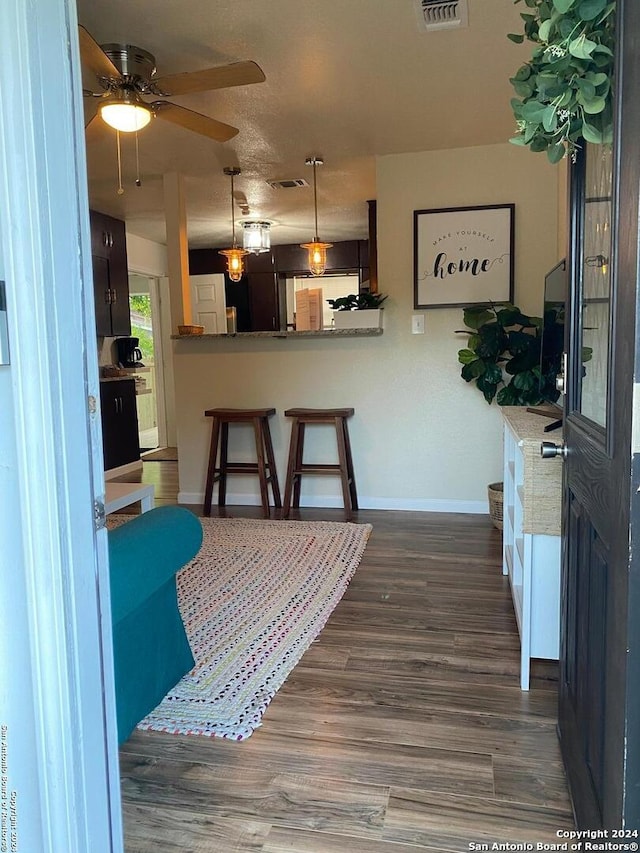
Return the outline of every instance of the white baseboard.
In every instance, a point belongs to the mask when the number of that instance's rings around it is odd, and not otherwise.
[[[133,462],[114,468],[104,472],[104,476],[105,482],[128,473],[142,469],[142,460],[138,460]]]
[[[360,509],[415,511],[443,513],[488,514],[489,509],[488,501],[467,501],[459,500],[384,498],[359,497],[358,501]],[[303,496],[301,500],[301,507],[336,508],[343,508],[342,498],[330,496],[317,496],[311,499]],[[227,506],[237,505],[258,506],[262,503],[258,494],[228,493],[226,499]],[[194,493],[180,491],[178,495],[178,504],[202,504],[204,500],[204,493]],[[214,492],[214,505],[217,499]]]

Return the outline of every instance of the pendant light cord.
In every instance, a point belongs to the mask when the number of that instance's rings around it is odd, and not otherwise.
[[[234,203],[233,199],[234,183],[234,176],[235,175],[231,174],[231,210],[232,232],[232,246],[235,250],[236,246],[235,228],[234,215]]]
[[[318,231],[318,222],[317,199],[317,186],[316,171],[317,165],[314,159],[313,166],[314,192],[314,201],[315,223],[315,236],[314,238],[315,242],[319,242]]]

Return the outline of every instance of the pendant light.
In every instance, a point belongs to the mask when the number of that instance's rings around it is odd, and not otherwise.
[[[232,232],[232,248],[220,250],[219,253],[227,258],[227,273],[231,281],[236,282],[240,281],[244,272],[244,265],[243,258],[249,253],[244,249],[238,248],[236,244],[234,212],[234,177],[240,175],[241,171],[238,167],[224,167],[223,172],[231,178],[231,210]]]
[[[270,251],[271,245],[270,230],[271,222],[264,220],[246,220],[242,222],[243,232],[243,248],[251,253],[258,254]]]
[[[316,172],[317,166],[323,165],[323,160],[316,157],[310,157],[305,160],[306,165],[313,166],[314,207],[315,221],[315,227],[314,238],[312,242],[301,244],[301,248],[307,249],[308,255],[308,263],[311,274],[315,276],[322,276],[326,268],[326,250],[332,247],[333,243],[320,242],[318,235],[317,196],[317,179]]]

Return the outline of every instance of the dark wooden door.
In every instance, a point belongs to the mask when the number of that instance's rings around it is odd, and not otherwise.
[[[637,368],[638,264],[637,246],[640,157],[638,153],[640,80],[639,52],[634,42],[640,29],[640,4],[628,0],[618,3],[618,65],[616,93],[618,116],[613,147],[585,145],[572,171],[572,209],[567,389],[565,408],[564,524],[559,732],[578,828],[637,829],[640,825],[640,725],[640,665],[638,605],[640,593],[640,564],[633,547],[639,469],[637,448],[632,441],[634,377]]]

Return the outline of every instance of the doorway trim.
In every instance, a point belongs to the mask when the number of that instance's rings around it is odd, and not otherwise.
[[[156,415],[158,435],[158,447],[164,447],[168,445],[167,406],[167,394],[172,392],[172,388],[167,388],[167,372],[165,368],[167,356],[165,325],[163,318],[160,277],[129,268],[128,273],[129,277],[134,276],[145,279],[149,290],[154,354]]]
[[[106,531],[94,527],[94,501],[104,501],[97,353],[95,348],[94,313],[77,19],[74,0],[39,0],[37,14],[26,0],[3,0],[0,7],[0,268],[6,287],[11,364],[0,367],[0,442],[3,446],[1,479],[14,490],[3,494],[0,533],[3,542],[2,563],[0,646],[4,674],[0,697],[9,792],[15,792],[16,850],[121,853],[122,836],[112,650]]]

